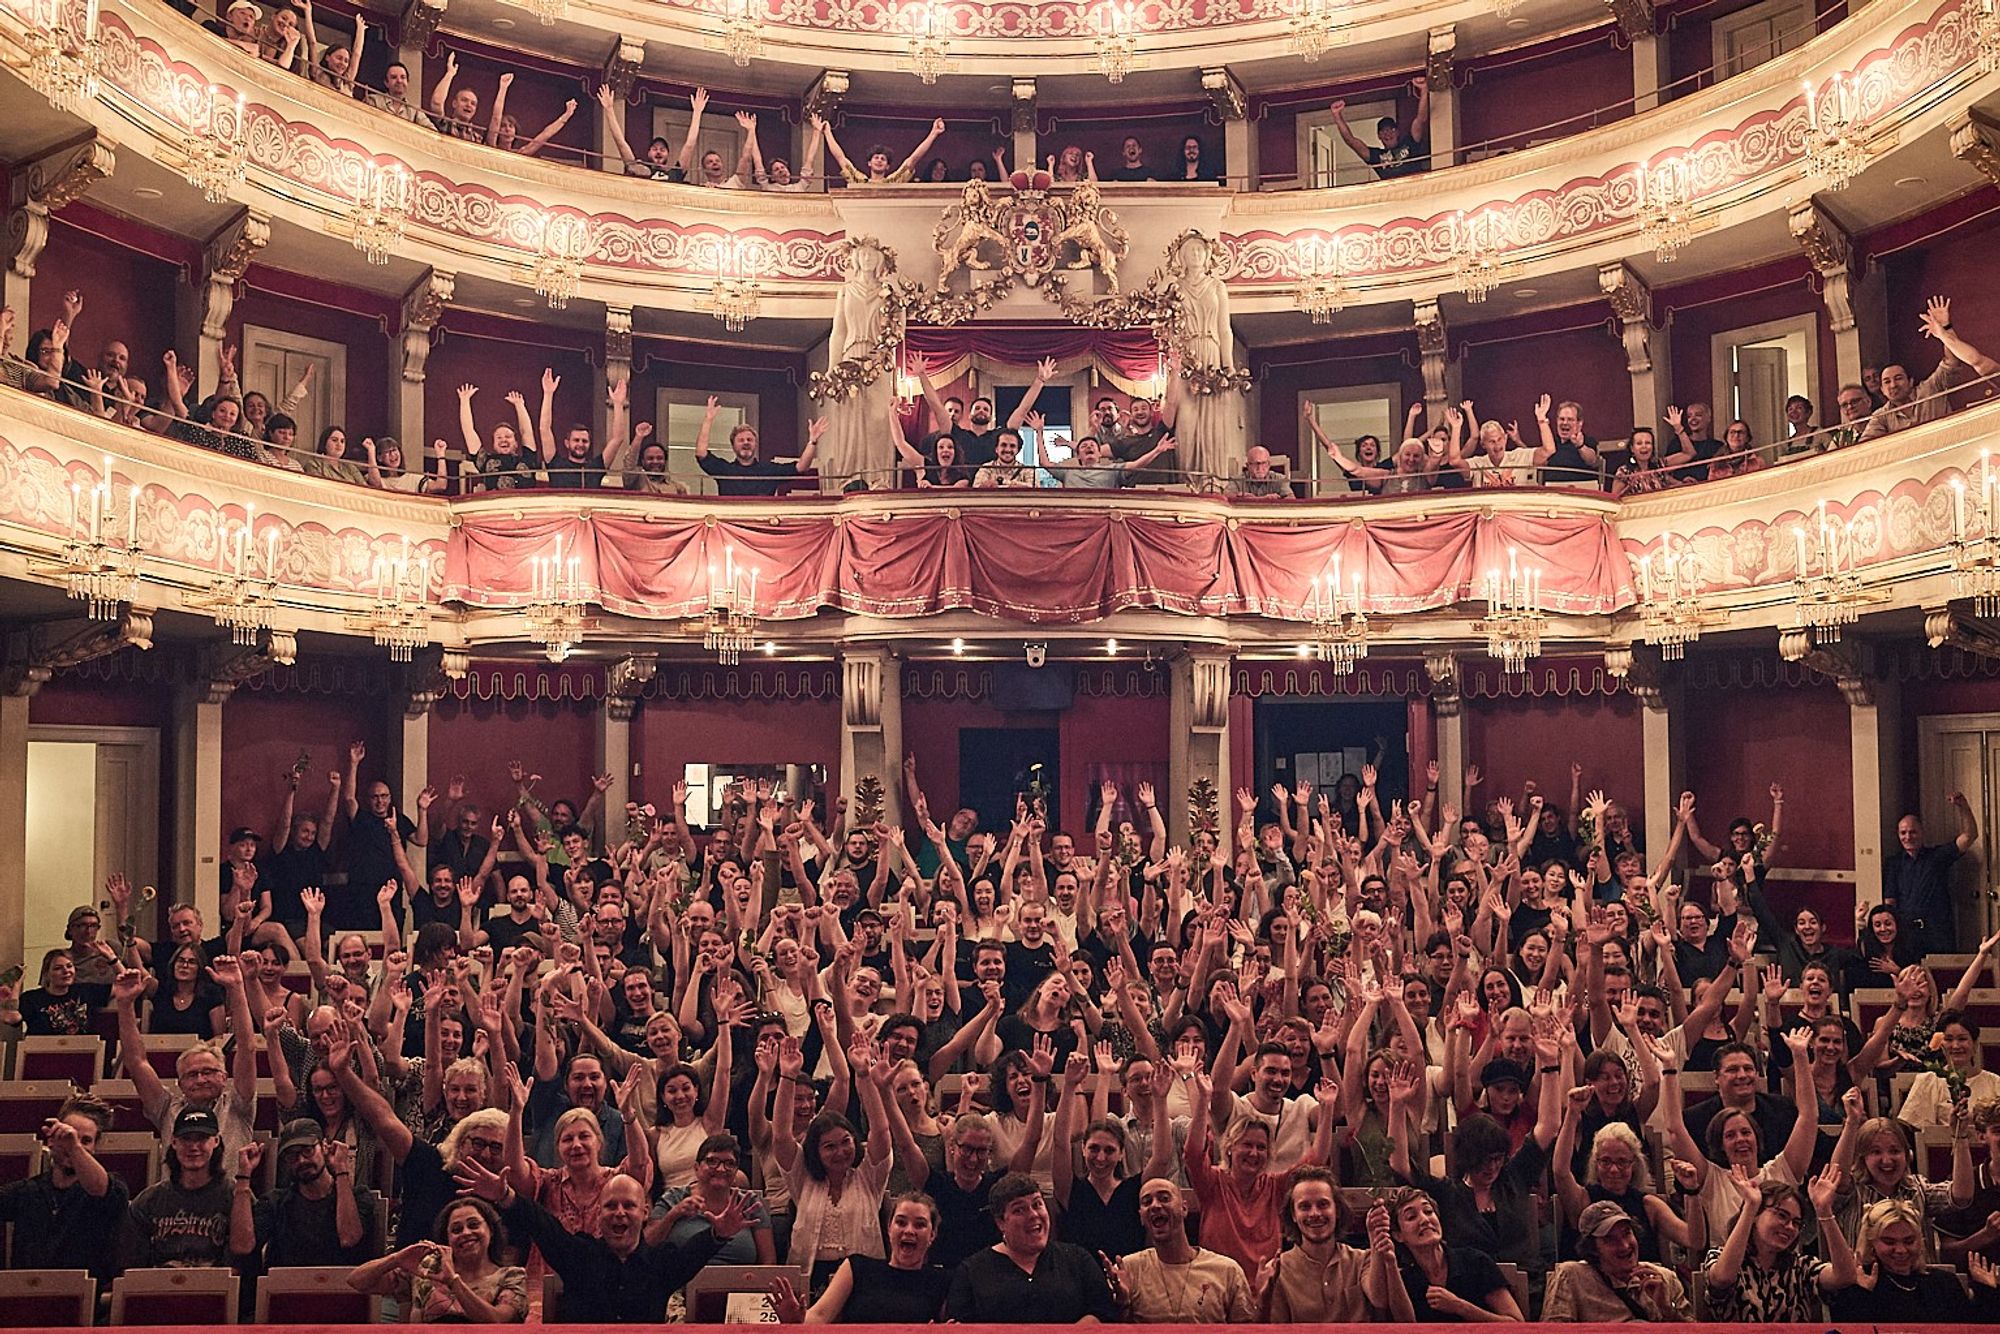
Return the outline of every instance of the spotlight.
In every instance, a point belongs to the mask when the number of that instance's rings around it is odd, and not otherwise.
[[[1119,648],[1118,642],[1115,637],[1106,639],[1105,648],[1105,652],[1107,656],[1116,656]]]
[[[1039,669],[1045,665],[1047,657],[1047,643],[1026,643],[1024,649],[1026,662],[1029,667]]]
[[[955,656],[962,656],[965,650],[965,641],[961,638],[954,637],[950,643],[950,651]]]

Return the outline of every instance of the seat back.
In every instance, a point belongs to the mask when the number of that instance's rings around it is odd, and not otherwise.
[[[563,1289],[563,1285],[559,1275],[552,1271],[544,1272],[541,1288],[541,1319],[544,1324],[557,1323],[560,1319],[559,1313]]]
[[[182,1052],[201,1044],[202,1039],[190,1034],[146,1034],[145,1041],[147,1062],[164,1083],[173,1086],[178,1076],[177,1066]]]
[[[259,1324],[368,1325],[378,1320],[380,1299],[371,1294],[359,1292],[348,1286],[349,1266],[278,1267],[259,1277],[256,1287],[254,1322]]]
[[[132,1131],[145,1128],[148,1124],[143,1102],[133,1081],[126,1079],[99,1079],[91,1088],[92,1095],[114,1109],[113,1129],[120,1131]]]
[[[80,1087],[89,1087],[102,1076],[105,1046],[102,1039],[94,1035],[31,1035],[22,1037],[15,1045],[14,1076],[15,1080],[66,1080]]]
[[[228,1268],[151,1268],[129,1270],[113,1281],[109,1322],[114,1325],[231,1325],[236,1324],[240,1278]]]
[[[1530,1304],[1530,1292],[1528,1275],[1518,1265],[1511,1263],[1499,1263],[1497,1267],[1507,1282],[1523,1319],[1530,1320],[1534,1319]]]
[[[23,1180],[37,1173],[41,1161],[42,1141],[38,1135],[30,1134],[0,1134],[0,1185]]]
[[[162,1144],[150,1130],[110,1132],[100,1136],[93,1154],[109,1173],[123,1181],[133,1198],[159,1178],[162,1159]]]
[[[0,1325],[17,1329],[35,1327],[88,1327],[94,1322],[97,1282],[87,1270],[0,1270]]]
[[[75,1092],[75,1087],[66,1080],[0,1081],[0,1134],[37,1133],[44,1123],[54,1117],[64,1101]]]

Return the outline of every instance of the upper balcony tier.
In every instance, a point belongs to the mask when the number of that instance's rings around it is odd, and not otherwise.
[[[15,162],[39,158],[53,175],[74,161],[77,136],[92,133],[117,161],[97,152],[74,189],[106,207],[205,243],[245,208],[271,223],[270,259],[387,295],[405,294],[430,270],[457,276],[457,305],[505,311],[528,290],[553,217],[588,220],[588,244],[576,297],[550,322],[602,327],[606,309],[633,310],[639,328],[695,335],[715,328],[696,308],[723,263],[756,273],[765,287],[758,341],[807,348],[824,332],[845,238],[873,234],[898,250],[905,278],[927,282],[936,272],[932,234],[957,187],[913,186],[795,195],[666,184],[521,156],[439,135],[256,61],[157,5],[112,0],[101,9],[102,78],[96,96],[71,113],[54,113],[19,89],[0,142]],[[1292,341],[1315,332],[1295,305],[1306,269],[1331,257],[1349,292],[1331,331],[1407,327],[1411,301],[1460,301],[1457,266],[1468,250],[1490,249],[1507,288],[1532,285],[1542,306],[1595,298],[1602,266],[1624,262],[1646,279],[1728,272],[1798,249],[1787,215],[1826,183],[1811,153],[1813,116],[1805,90],[1849,89],[1869,167],[1830,204],[1847,230],[1860,235],[1975,189],[1997,167],[1980,112],[2000,87],[2000,72],[1981,72],[1980,0],[1907,0],[1872,4],[1797,49],[1719,84],[1618,122],[1522,151],[1412,177],[1330,190],[1255,193],[1181,185],[1104,185],[1102,194],[1132,238],[1122,274],[1137,283],[1162,262],[1167,241],[1188,226],[1220,238],[1240,336],[1252,344]],[[1681,163],[1691,184],[1694,237],[1667,271],[1641,232],[1640,168]],[[350,213],[382,171],[405,174],[410,224],[385,265],[360,264],[348,240]],[[211,204],[180,179],[189,144],[210,134],[211,87],[227,135],[241,95],[247,172]],[[23,56],[27,0],[3,0],[0,46]],[[1036,293],[1017,289],[994,308],[1003,318],[1050,318],[1054,313]]]

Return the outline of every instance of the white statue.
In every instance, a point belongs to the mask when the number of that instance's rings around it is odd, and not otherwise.
[[[1181,358],[1184,368],[1199,373],[1235,366],[1227,289],[1220,270],[1227,256],[1220,244],[1190,229],[1177,238],[1168,255],[1184,330]],[[1241,471],[1247,440],[1243,395],[1232,388],[1201,394],[1185,384],[1179,387],[1179,406],[1173,422],[1179,461],[1196,490],[1216,488]]]
[[[894,441],[900,438],[895,416],[893,367],[886,365],[874,379],[845,397],[827,398],[825,405],[826,430],[819,443],[818,468],[823,494],[837,494],[858,478],[874,489],[893,486],[896,464]],[[887,278],[894,268],[894,259],[881,242],[873,237],[854,237],[846,245],[846,276],[836,300],[829,341],[828,372],[851,359],[865,362],[875,355],[887,322]]]

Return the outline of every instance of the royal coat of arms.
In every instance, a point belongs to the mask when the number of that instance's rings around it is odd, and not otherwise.
[[[997,201],[984,181],[968,182],[959,203],[947,209],[934,231],[934,244],[941,261],[935,290],[945,294],[958,270],[995,271],[1038,288],[1058,269],[1102,271],[1113,293],[1118,291],[1117,266],[1129,248],[1129,239],[1114,211],[1103,206],[1095,182],[1085,182],[1063,194],[1053,193],[1048,172],[1015,172],[1010,182],[1014,193]]]

